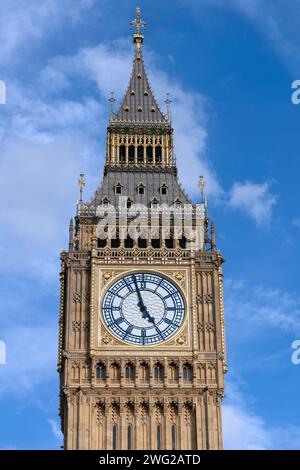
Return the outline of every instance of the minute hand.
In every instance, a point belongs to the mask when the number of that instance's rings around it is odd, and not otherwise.
[[[143,315],[143,318],[147,318],[148,320],[154,324],[155,323],[155,319],[149,313],[144,303],[138,286],[135,276],[133,276],[134,282],[135,285],[138,298],[138,306],[140,309]]]

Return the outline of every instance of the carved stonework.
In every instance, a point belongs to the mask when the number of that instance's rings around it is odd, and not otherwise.
[[[89,326],[90,326],[88,321],[72,321],[72,331],[77,332],[81,332],[79,331],[85,332],[89,331]]]
[[[68,251],[61,252],[59,336],[60,411],[65,450],[123,451],[132,450],[207,450],[222,448],[221,411],[226,365],[225,330],[223,292],[222,255],[216,250],[215,231],[205,206],[204,179],[200,178],[200,204],[194,206],[178,181],[173,141],[174,137],[169,111],[164,115],[154,97],[146,74],[142,51],[144,24],[138,7],[133,25],[136,31],[133,37],[135,48],[132,77],[119,110],[112,109],[108,126],[105,167],[102,181],[90,201],[84,202],[84,176],[79,177],[79,195],[76,214],[69,226]],[[110,222],[116,229],[107,240],[100,239],[98,223],[108,216],[110,206],[114,206],[116,219]],[[201,249],[193,242],[193,235],[189,228],[197,228],[196,213],[201,213]],[[125,224],[147,230],[146,238],[126,233]],[[190,218],[182,236],[179,227]],[[142,202],[145,208],[137,213],[135,207]],[[105,214],[99,215],[101,206]],[[167,98],[167,110],[171,101]],[[183,157],[189,162],[189,154]],[[114,105],[114,96],[109,101]]]

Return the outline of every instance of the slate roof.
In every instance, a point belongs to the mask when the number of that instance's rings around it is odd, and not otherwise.
[[[132,71],[128,87],[119,110],[113,117],[111,121],[112,126],[114,122],[139,123],[160,123],[166,126],[170,125],[160,109],[156,101],[150,86],[145,69],[143,57],[141,49],[136,49],[134,57]]]
[[[191,201],[181,186],[176,175],[171,172],[162,171],[158,172],[138,171],[130,172],[112,171],[108,171],[91,201],[86,205],[96,207],[101,204],[104,197],[108,199],[110,204],[118,206],[119,202],[119,195],[115,193],[115,187],[119,182],[122,186],[122,195],[130,198],[134,204],[140,203],[150,207],[153,198],[156,198],[160,204],[164,204],[172,205],[177,198],[184,204],[190,204]],[[160,188],[163,184],[167,185],[167,195],[160,195]],[[139,195],[137,188],[142,183],[145,188],[144,195]]]

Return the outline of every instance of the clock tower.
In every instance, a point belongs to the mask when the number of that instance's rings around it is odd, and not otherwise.
[[[204,180],[200,176],[201,203],[194,205],[179,183],[173,145],[173,131],[169,109],[170,100],[167,96],[167,113],[163,114],[152,92],[145,69],[142,48],[144,22],[137,7],[133,28],[134,55],[131,77],[120,107],[116,113],[113,108],[114,96],[110,100],[112,105],[107,133],[106,156],[103,179],[91,200],[83,202],[84,175],[79,176],[80,195],[75,220],[70,222],[68,251],[61,252],[59,342],[58,370],[60,377],[60,412],[65,449],[131,450],[136,449],[222,449],[221,403],[223,395],[226,364],[222,283],[222,255],[216,249],[214,224],[209,220],[204,190]]]

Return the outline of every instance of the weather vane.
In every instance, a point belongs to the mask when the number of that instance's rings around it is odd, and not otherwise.
[[[141,35],[141,29],[146,29],[146,22],[143,20],[141,20],[140,11],[140,7],[137,7],[136,10],[136,18],[130,22],[131,28],[132,30],[134,26],[136,29],[136,33],[137,35]]]

